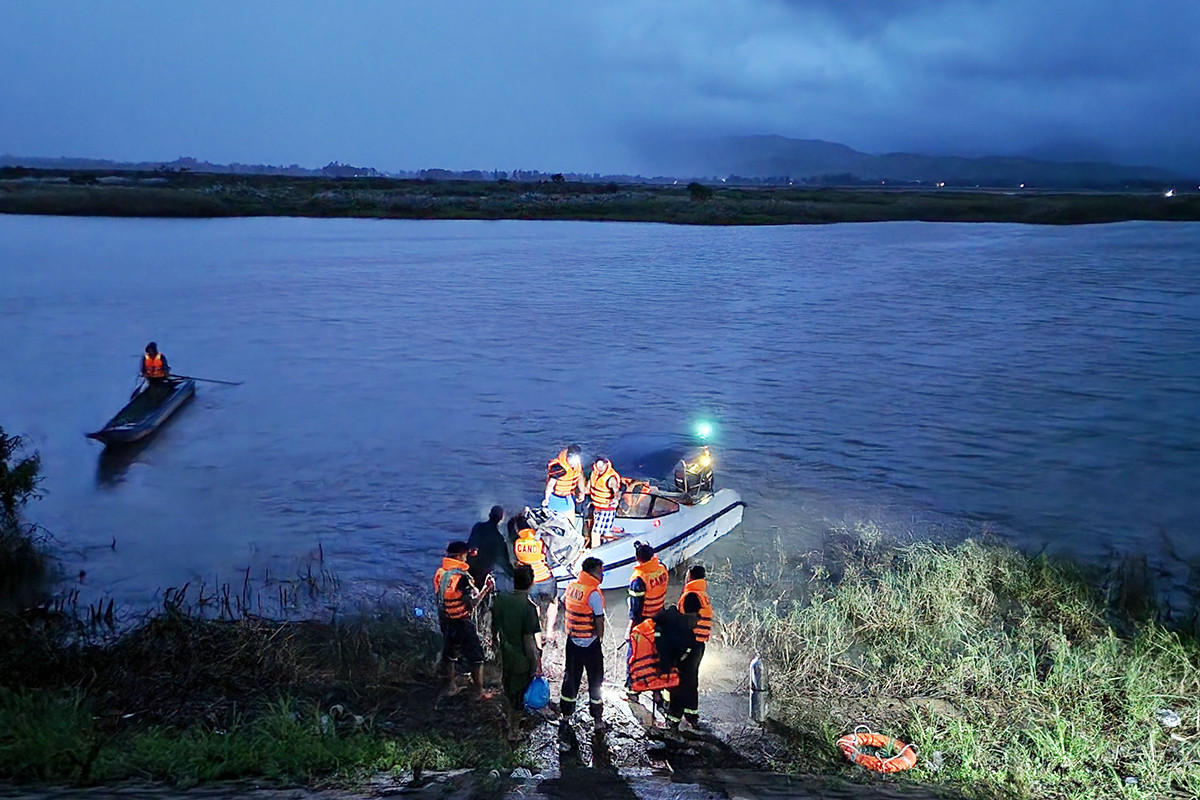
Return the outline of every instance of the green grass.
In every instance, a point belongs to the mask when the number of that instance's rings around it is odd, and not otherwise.
[[[513,759],[505,747],[438,733],[391,733],[379,730],[370,719],[332,715],[311,704],[283,700],[250,718],[237,718],[224,727],[194,725],[180,730],[167,726],[137,727],[109,730],[97,721],[90,706],[78,693],[16,693],[0,688],[0,779],[49,782],[145,779],[186,786],[208,781],[253,777],[284,782],[306,781],[319,777],[351,780],[380,772],[403,773],[466,767],[506,767]]]
[[[1200,796],[1200,652],[1195,643],[1148,620],[1135,625],[1131,636],[1119,636],[1099,598],[1082,574],[1045,559],[1031,559],[1001,546],[971,540],[956,546],[925,543],[888,546],[873,529],[864,529],[833,558],[813,557],[757,566],[757,574],[721,600],[727,608],[724,636],[733,644],[762,653],[772,668],[773,712],[794,746],[782,767],[841,773],[851,770],[831,743],[861,722],[917,745],[922,757],[905,779],[938,783],[976,797],[1094,798]],[[1172,708],[1184,719],[1180,728],[1166,730],[1154,718],[1158,708]],[[787,587],[779,578],[798,573],[803,579]]]
[[[1076,224],[1131,220],[1200,220],[1200,194],[1169,198],[1147,193],[1025,193],[835,188],[706,186],[702,199],[683,186],[633,184],[533,183],[239,175],[118,173],[126,185],[99,184],[87,176],[51,170],[21,170],[20,179],[0,179],[0,213],[120,216],[205,217],[246,216],[294,216],[423,219],[506,219],[640,221],[704,225],[765,225],[908,220],[1024,222],[1038,224]]]
[[[504,710],[494,703],[475,703],[462,696],[447,699],[439,712],[430,707],[438,683],[433,669],[440,638],[426,621],[397,606],[336,623],[268,620],[250,616],[233,619],[203,619],[184,612],[174,591],[162,612],[120,632],[95,634],[95,628],[48,607],[0,616],[0,780],[82,783],[137,778],[184,784],[245,776],[300,783],[316,778],[352,780],[374,772],[511,766],[519,757],[505,742]]]

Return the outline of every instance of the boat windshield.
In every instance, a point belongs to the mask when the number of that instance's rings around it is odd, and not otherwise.
[[[680,506],[676,501],[662,496],[641,492],[624,492],[621,497],[616,514],[617,518],[634,519],[645,519],[662,517],[678,511]]]

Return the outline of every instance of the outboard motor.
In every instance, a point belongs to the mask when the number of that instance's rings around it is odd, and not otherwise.
[[[703,492],[713,492],[713,460],[708,447],[704,446],[688,452],[678,463],[675,470],[674,479],[676,490],[687,495],[694,497]]]

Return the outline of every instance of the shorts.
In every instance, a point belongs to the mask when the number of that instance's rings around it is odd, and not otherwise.
[[[443,640],[443,648],[440,662],[444,665],[452,661],[462,661],[472,666],[481,665],[485,660],[482,645],[473,621],[469,617],[460,619],[443,618],[440,623]]]
[[[552,493],[549,497],[546,507],[550,510],[561,513],[575,513],[575,505],[574,498],[570,496],[564,497]]]

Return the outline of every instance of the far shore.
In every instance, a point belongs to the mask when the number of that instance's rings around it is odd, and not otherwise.
[[[79,216],[204,218],[267,216],[348,218],[621,221],[697,225],[770,225],[892,221],[993,222],[1066,225],[1132,221],[1200,221],[1200,193],[1126,192],[925,188],[816,188],[804,186],[661,185],[569,182],[484,182],[214,174],[183,172],[94,172],[0,168],[0,213]]]

